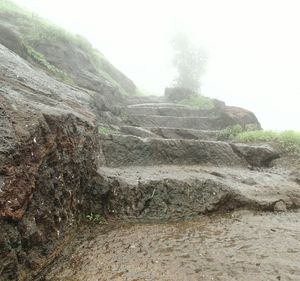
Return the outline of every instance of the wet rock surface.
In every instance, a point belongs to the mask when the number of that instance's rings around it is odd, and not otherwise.
[[[148,128],[151,132],[156,134],[156,136],[161,137],[167,139],[193,139],[198,140],[196,139],[207,140],[216,140],[218,135],[219,131],[215,130],[204,130],[186,129],[188,128],[183,129],[178,128],[158,127],[151,127],[149,128]]]
[[[231,144],[232,147],[235,152],[245,158],[250,165],[259,167],[264,166],[269,166],[272,161],[280,157],[278,152],[274,151],[276,150],[269,145],[252,146],[244,144]]]
[[[188,165],[209,163],[217,165],[233,165],[237,166],[241,165],[245,166],[247,162],[236,154],[234,152],[229,144],[224,142],[220,142],[195,140],[179,140],[152,138],[140,138],[132,136],[114,135],[110,135],[106,136],[102,136],[102,149],[106,162],[106,166],[113,166],[147,165],[170,164],[186,164]]]
[[[0,94],[0,185],[0,280],[28,280],[59,253],[59,246],[64,243],[82,212],[90,212],[92,203],[96,197],[92,196],[91,189],[97,185],[97,151],[99,151],[99,141],[95,125],[97,117],[91,109],[92,95],[69,86],[55,80],[44,73],[35,69],[25,61],[0,44],[0,79],[1,83]],[[101,198],[96,204],[101,208]]]
[[[294,280],[299,274],[298,254],[299,234],[299,212],[291,213],[300,206],[299,157],[278,158],[278,151],[269,145],[247,145],[216,141],[219,130],[238,123],[242,127],[260,128],[260,124],[252,112],[216,101],[214,109],[206,110],[167,102],[161,97],[126,97],[113,85],[101,76],[86,54],[63,41],[51,42],[47,39],[36,42],[34,47],[42,53],[48,61],[67,72],[77,83],[71,84],[56,78],[30,58],[21,40],[22,26],[16,25],[11,17],[0,22],[1,39],[0,54],[0,280],[202,280]],[[102,67],[128,92],[135,91],[135,84],[108,63]],[[82,221],[88,218],[93,222],[106,216],[109,226],[98,227],[94,224],[88,226]],[[223,216],[219,214],[245,209],[261,213],[238,212]],[[187,222],[181,220],[199,217],[199,221]],[[65,254],[55,262],[65,248]],[[47,274],[47,269],[52,262],[53,266]],[[80,235],[74,240],[75,231]]]
[[[109,226],[88,230],[78,236],[76,241],[54,265],[52,269],[40,280],[55,281],[64,280],[69,281],[108,280],[130,281],[137,280],[151,281],[162,280],[191,280],[248,281],[257,280],[261,281],[270,280],[299,280],[300,272],[300,216],[299,212],[291,212],[278,214],[268,213],[255,213],[244,211],[240,211],[224,215],[202,216],[197,219],[198,220],[165,224],[139,224],[113,223]]]
[[[262,167],[269,166],[271,161],[279,157],[278,153],[269,146],[255,146],[240,144],[230,144],[226,142],[216,141],[175,139],[149,138],[140,138],[134,136],[115,134],[105,135],[101,137],[102,143],[102,151],[106,161],[106,166],[121,166],[175,164],[181,165],[210,164],[220,166],[228,165],[239,166],[245,166],[250,165],[256,167]]]
[[[110,187],[108,195],[109,201],[107,212],[123,217],[134,218],[149,218],[159,220],[172,220],[181,218],[192,217],[197,215],[219,211],[227,211],[239,208],[258,210],[281,211],[300,207],[300,190],[298,185],[287,175],[285,170],[272,170],[268,169],[259,171],[253,171],[240,167],[229,168],[229,167],[203,166],[167,166],[106,168],[102,167],[98,171],[104,181],[102,185]],[[250,185],[248,179],[252,179]]]

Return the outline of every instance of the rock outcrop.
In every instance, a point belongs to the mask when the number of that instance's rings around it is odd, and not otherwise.
[[[166,102],[163,98],[125,96],[121,94],[122,89],[129,93],[135,92],[135,85],[103,58],[101,68],[110,78],[101,72],[90,56],[77,44],[73,44],[74,37],[59,36],[53,41],[48,38],[30,41],[32,49],[42,55],[43,65],[39,64],[28,52],[29,48],[24,42],[23,32],[32,26],[23,16],[0,12],[0,145],[0,280],[33,280],[60,252],[78,223],[89,214],[109,215],[121,218],[154,219],[179,219],[209,212],[241,208],[282,211],[300,207],[299,176],[290,178],[290,173],[281,166],[272,168],[272,161],[279,156],[274,148],[264,145],[248,145],[216,141],[219,130],[235,124],[260,128],[260,124],[253,113],[215,101],[214,109],[205,109]],[[74,83],[63,76],[58,77],[54,72],[59,70],[68,76]]]
[[[35,15],[29,16],[25,13],[14,11],[4,11],[0,10],[0,30],[1,32],[0,43],[27,60],[47,71],[55,70],[63,79],[82,87],[95,91],[102,91],[102,94],[112,95],[117,93],[118,97],[114,101],[114,105],[122,101],[122,94],[126,93],[130,95],[135,95],[137,90],[134,83],[120,71],[111,64],[99,51],[95,50],[87,40],[77,35],[75,36],[68,33],[62,29],[47,22]]]
[[[0,267],[0,280],[23,280],[22,275],[26,281],[39,269],[43,267],[51,257],[75,224],[79,216],[91,211],[92,201],[97,200],[92,192],[97,183],[97,165],[99,154],[99,138],[97,137],[96,116],[91,110],[92,98],[92,93],[83,92],[57,81],[40,71],[36,70],[25,61],[0,44],[0,117]],[[95,205],[101,206],[101,199]]]

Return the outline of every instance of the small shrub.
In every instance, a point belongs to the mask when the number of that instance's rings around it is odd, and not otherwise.
[[[88,221],[93,223],[105,225],[109,223],[107,221],[101,214],[90,213],[90,214],[86,216],[86,218]]]
[[[233,126],[227,127],[227,128],[223,130],[218,133],[217,138],[219,140],[231,140],[241,133],[245,130],[241,125],[238,124]]]
[[[214,104],[213,100],[207,97],[201,95],[197,95],[197,96],[192,97],[188,99],[185,99],[179,102],[180,104],[192,106],[197,107],[200,109],[210,109],[214,108]]]

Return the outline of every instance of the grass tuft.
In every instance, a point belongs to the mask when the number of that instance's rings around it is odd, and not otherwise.
[[[73,80],[63,71],[57,68],[53,65],[48,62],[45,58],[44,55],[35,50],[35,49],[28,44],[24,42],[23,41],[23,46],[24,46],[26,50],[28,55],[36,62],[42,66],[48,71],[55,75],[57,77],[66,82],[70,84],[74,84]]]
[[[221,131],[218,135],[218,140],[222,140],[224,141],[228,140],[241,142],[246,143],[255,143],[270,142],[279,144],[283,152],[290,153],[300,153],[300,132],[296,132],[291,130],[281,132],[277,131],[263,130],[248,130],[239,125],[235,125],[227,128]]]
[[[288,131],[279,132],[275,131],[254,131],[242,132],[238,134],[234,138],[235,140],[243,142],[275,142],[279,143],[284,152],[291,153],[299,153],[300,151],[300,132],[296,132],[291,130]]]
[[[188,99],[185,99],[179,102],[180,104],[192,106],[196,107],[200,109],[210,109],[214,108],[214,104],[213,100],[207,97],[201,95],[197,95],[197,96],[192,97]]]
[[[237,124],[238,125],[230,126],[228,127],[223,130],[222,130],[218,133],[217,138],[219,140],[231,140],[235,138],[239,134],[245,131],[245,130],[241,125]]]
[[[88,215],[86,215],[86,218],[89,222],[97,224],[107,225],[108,223],[106,219],[100,214],[91,213]]]

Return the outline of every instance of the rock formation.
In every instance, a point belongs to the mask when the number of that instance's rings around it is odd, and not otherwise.
[[[82,218],[91,213],[121,217],[151,219],[177,219],[220,210],[231,210],[239,208],[280,211],[300,206],[299,184],[281,167],[277,173],[269,166],[280,155],[269,145],[248,145],[216,141],[218,131],[234,124],[261,128],[254,114],[246,110],[217,103],[213,109],[203,109],[171,103],[160,98],[124,96],[116,85],[107,80],[83,50],[73,45],[64,37],[52,42],[47,39],[34,43],[35,50],[43,55],[47,62],[61,70],[77,83],[69,83],[51,73],[30,56],[22,41],[22,27],[17,19],[9,14],[0,12],[0,64],[0,280],[31,280],[57,256]],[[137,90],[133,82],[111,65],[107,60],[103,60],[102,69],[124,90],[132,94]],[[109,132],[100,131],[107,127]]]

